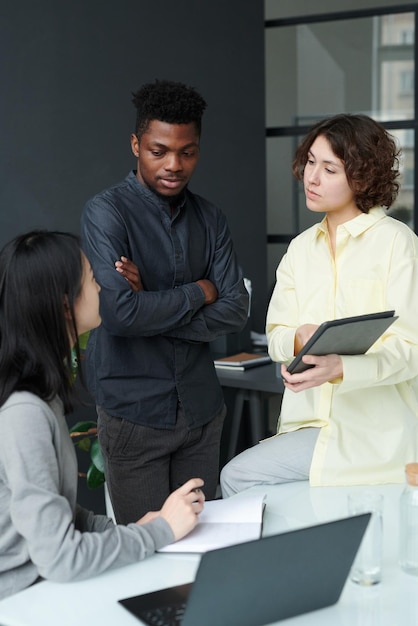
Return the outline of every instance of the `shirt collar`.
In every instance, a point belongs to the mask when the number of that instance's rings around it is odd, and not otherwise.
[[[170,214],[171,214],[171,210],[169,200],[164,198],[160,196],[150,189],[141,183],[138,179],[136,175],[136,170],[131,170],[127,177],[130,183],[138,190],[144,195],[157,204]],[[183,190],[177,199],[176,210],[181,210],[184,206],[186,202],[186,190]]]
[[[368,213],[361,213],[354,218],[340,225],[337,229],[344,229],[353,237],[357,237],[367,230],[376,223],[387,216],[385,210],[381,207],[372,207]],[[317,237],[328,232],[326,217],[324,217],[322,221],[316,225],[315,237]]]

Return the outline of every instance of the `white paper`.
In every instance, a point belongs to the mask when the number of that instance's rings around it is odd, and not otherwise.
[[[194,552],[199,553],[260,538],[261,533],[265,494],[256,494],[249,496],[235,496],[225,499],[206,502],[203,512],[199,515],[199,522],[195,529],[184,538],[159,550],[159,552]]]

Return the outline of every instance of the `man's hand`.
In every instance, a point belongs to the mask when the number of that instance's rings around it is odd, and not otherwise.
[[[170,526],[173,532],[176,541],[188,534],[196,525],[198,521],[198,515],[203,511],[205,496],[201,489],[203,486],[203,479],[195,478],[190,480],[176,490],[167,498],[160,511],[156,512],[149,512],[135,523],[140,525],[151,521],[160,516],[164,518]]]
[[[195,282],[201,287],[204,292],[205,298],[205,303],[206,305],[214,303],[218,297],[218,292],[214,284],[210,280],[206,279],[202,279]]]
[[[115,267],[118,272],[127,280],[130,286],[133,291],[140,291],[144,289],[139,271],[136,265],[130,260],[126,256],[121,256],[120,260],[115,262]]]
[[[297,392],[321,385],[326,382],[334,381],[343,377],[343,364],[340,356],[336,354],[322,356],[306,355],[302,357],[302,361],[307,364],[315,366],[300,373],[290,374],[284,364],[281,365],[281,373],[285,387],[293,392]]]

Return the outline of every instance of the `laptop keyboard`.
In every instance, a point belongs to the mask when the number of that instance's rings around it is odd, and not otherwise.
[[[179,626],[182,622],[186,606],[185,602],[184,604],[179,604],[172,606],[168,606],[142,611],[138,615],[142,620],[151,626]]]

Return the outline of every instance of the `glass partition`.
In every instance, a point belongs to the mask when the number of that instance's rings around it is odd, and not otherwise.
[[[418,129],[415,111],[415,11],[403,8],[386,9],[351,12],[338,19],[336,14],[283,20],[272,20],[266,23],[266,83],[268,240],[271,244],[290,240],[293,236],[316,221],[318,217],[306,210],[303,189],[292,179],[291,164],[296,146],[301,137],[313,123],[327,116],[343,112],[364,113],[381,122],[395,137],[402,151],[401,168],[401,191],[390,213],[413,228],[417,226],[415,194],[415,137]]]

